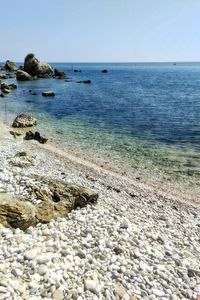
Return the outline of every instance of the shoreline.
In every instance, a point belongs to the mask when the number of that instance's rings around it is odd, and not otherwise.
[[[0,228],[1,252],[3,260],[0,266],[0,278],[3,278],[4,284],[2,291],[9,299],[15,299],[16,295],[21,299],[74,299],[78,300],[101,299],[119,300],[180,299],[194,299],[200,294],[199,268],[200,254],[199,249],[199,239],[200,209],[199,204],[186,195],[166,187],[159,182],[154,184],[123,175],[112,169],[108,169],[62,149],[48,142],[44,146],[36,141],[24,141],[22,136],[15,139],[9,132],[10,127],[0,122],[0,161],[1,165],[0,182],[1,198],[1,192],[23,197],[25,201],[32,201],[27,193],[31,185],[46,188],[40,183],[34,179],[38,176],[43,176],[61,180],[67,183],[88,187],[99,194],[99,198],[95,206],[90,206],[72,211],[66,218],[59,218],[46,224],[39,224],[35,227],[30,227],[24,232],[18,229]],[[10,160],[20,151],[25,151],[32,154],[34,164],[24,168],[9,165]]]

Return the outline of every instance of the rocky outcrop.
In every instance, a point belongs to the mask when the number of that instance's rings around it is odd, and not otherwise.
[[[26,140],[37,140],[39,143],[44,144],[48,141],[48,139],[44,137],[41,136],[39,132],[36,131],[34,134],[32,131],[28,131],[30,132],[26,132],[26,134],[24,138]]]
[[[59,181],[54,181],[42,178],[41,179],[42,183],[46,185],[47,189],[43,190],[35,189],[32,192],[34,197],[42,201],[37,206],[10,195],[4,194],[0,194],[0,222],[3,226],[11,228],[19,228],[25,231],[29,226],[33,226],[39,223],[46,223],[53,219],[60,217],[66,217],[69,212],[78,207],[83,207],[89,204],[92,204],[96,202],[98,198],[98,194],[87,188],[79,186],[73,185],[68,185],[63,182]]]
[[[20,128],[31,127],[37,125],[37,121],[36,118],[35,118],[28,114],[21,114],[17,116],[14,121],[12,125],[12,126],[16,128]]]
[[[7,60],[5,64],[4,69],[7,71],[16,71],[17,69],[16,63],[11,61]]]
[[[55,77],[62,77],[60,78],[65,77],[65,73],[63,71],[56,69],[55,68],[54,73]]]
[[[19,81],[27,81],[35,79],[26,72],[22,70],[18,70],[16,74],[16,79]]]
[[[52,91],[46,91],[42,92],[42,95],[46,97],[53,96],[55,96],[55,93]]]
[[[53,70],[51,66],[48,63],[39,61],[35,56],[34,54],[28,54],[25,59],[24,64],[24,71],[31,75],[31,76],[44,77],[51,77],[53,74]]]
[[[34,165],[33,160],[32,154],[27,152],[18,152],[15,156],[14,158],[10,159],[9,163],[13,166],[16,167],[24,168],[25,167],[29,167],[33,165]]]

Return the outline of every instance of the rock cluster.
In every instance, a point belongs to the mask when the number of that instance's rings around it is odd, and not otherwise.
[[[26,140],[37,140],[39,143],[44,144],[48,141],[48,139],[40,135],[40,134],[37,130],[34,134],[32,131],[28,131],[27,133],[26,131],[26,134],[24,138]]]

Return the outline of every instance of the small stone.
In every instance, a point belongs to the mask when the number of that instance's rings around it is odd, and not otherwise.
[[[152,289],[152,293],[156,296],[161,297],[165,296],[165,293],[161,290],[156,289]]]
[[[96,280],[86,279],[84,283],[85,287],[85,290],[89,290],[91,292],[95,294],[98,294],[99,292],[99,286],[97,281]]]
[[[64,295],[62,290],[60,289],[59,289],[55,290],[55,291],[52,296],[53,296],[53,299],[56,300],[63,300],[64,299]]]
[[[123,298],[123,297],[126,293],[126,291],[123,286],[119,285],[121,286],[116,287],[114,291],[114,294],[119,297],[122,298]]]
[[[120,226],[120,228],[127,229],[131,227],[130,221],[126,218],[124,218],[121,223]]]
[[[46,274],[48,270],[48,267],[46,265],[42,264],[41,264],[38,269],[38,274],[42,276]]]

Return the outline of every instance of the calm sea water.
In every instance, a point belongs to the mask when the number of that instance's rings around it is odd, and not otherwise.
[[[63,144],[67,144],[78,147],[89,153],[106,156],[125,163],[134,168],[153,168],[164,171],[169,174],[178,174],[182,176],[199,176],[200,172],[200,63],[160,64],[53,64],[53,66],[65,71],[67,76],[71,77],[75,81],[87,79],[91,80],[92,84],[82,84],[55,79],[42,79],[34,81],[17,83],[18,89],[0,100],[1,116],[11,121],[14,116],[22,112],[30,112],[38,118],[41,130]],[[42,97],[41,92],[45,90],[53,90],[57,96],[51,98]],[[73,69],[81,69],[81,73],[74,73]],[[107,69],[108,73],[102,74],[101,69]],[[33,96],[29,90],[37,94]],[[5,117],[5,107],[7,112],[7,117]],[[7,81],[13,82],[15,80],[11,79]]]

